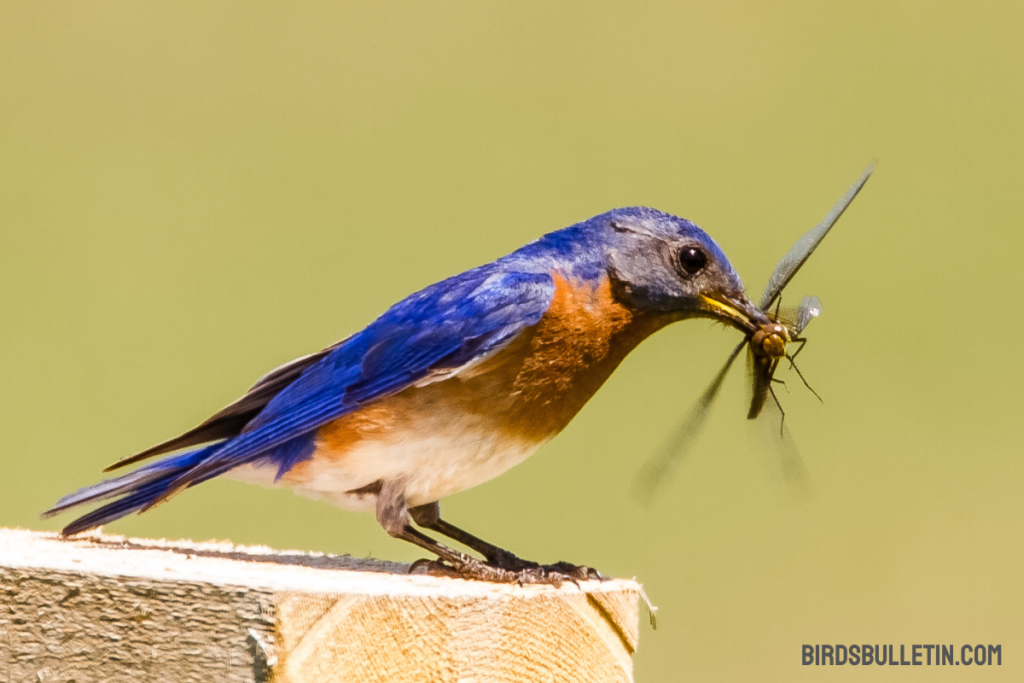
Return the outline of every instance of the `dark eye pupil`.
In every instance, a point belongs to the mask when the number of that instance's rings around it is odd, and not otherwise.
[[[683,271],[690,275],[694,275],[705,267],[707,263],[707,258],[703,251],[695,247],[689,247],[682,250],[679,257],[680,265]]]

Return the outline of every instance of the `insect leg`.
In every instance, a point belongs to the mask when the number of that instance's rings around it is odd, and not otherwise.
[[[823,403],[823,399],[821,397],[811,386],[807,381],[793,361],[794,361],[794,356],[789,356],[787,353],[787,358],[789,359],[792,369],[795,370],[798,375],[805,386],[819,401]]]
[[[808,340],[806,338],[796,337],[792,339],[792,343],[800,344],[795,352],[791,355],[787,354],[787,357],[790,361],[792,368],[793,366],[793,362],[798,354],[802,351]]]
[[[785,412],[773,388],[769,385],[768,389],[771,396],[781,415],[779,431],[779,435],[780,439],[784,438],[785,416]]]

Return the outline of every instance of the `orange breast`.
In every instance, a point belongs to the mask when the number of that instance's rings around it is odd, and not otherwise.
[[[486,363],[480,373],[494,373],[507,383],[507,396],[501,413],[502,429],[543,440],[550,438],[561,431],[605,381],[629,352],[646,337],[673,320],[668,316],[632,310],[614,299],[610,281],[605,279],[596,285],[589,283],[573,283],[556,274],[554,297],[549,309],[537,325],[522,334],[507,348]]]

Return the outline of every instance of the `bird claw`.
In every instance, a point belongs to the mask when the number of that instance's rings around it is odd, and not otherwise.
[[[429,575],[499,583],[530,584],[545,584],[559,587],[565,582],[571,582],[579,587],[579,581],[606,579],[596,570],[586,566],[579,566],[564,562],[545,565],[523,560],[509,553],[506,557],[501,558],[503,566],[484,562],[473,558],[452,562],[441,560],[417,560],[410,568],[410,572],[423,567]]]
[[[458,561],[435,560],[419,559],[410,566],[410,573],[419,568],[424,568],[429,575],[491,582],[496,583],[516,583],[518,579],[518,574],[488,564],[473,558],[465,558]]]
[[[560,574],[574,581],[600,580],[602,581],[606,579],[600,572],[591,567],[583,565],[574,565],[563,561],[548,565],[543,565],[542,569],[551,574]]]
[[[583,565],[575,565],[564,561],[546,565],[522,559],[507,551],[502,551],[498,554],[489,558],[489,564],[510,571],[519,573],[526,572],[533,574],[539,573],[554,574],[559,574],[569,579],[580,580],[601,580],[605,578],[596,569]]]
[[[580,581],[593,580],[603,580],[604,578],[598,571],[590,567],[581,565],[574,565],[564,561],[546,565],[541,565],[535,562],[524,560],[505,550],[498,555],[489,559],[491,565],[519,574],[521,578],[519,583],[550,583],[557,585],[566,580],[576,583]]]

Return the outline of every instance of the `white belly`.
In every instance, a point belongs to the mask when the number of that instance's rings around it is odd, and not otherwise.
[[[332,454],[319,447],[311,459],[300,464],[275,483],[276,466],[245,465],[228,472],[227,477],[268,486],[291,486],[298,494],[327,501],[349,510],[370,511],[375,508],[377,495],[348,493],[379,481],[404,481],[407,504],[411,506],[427,504],[478,485],[503,473],[531,456],[543,442],[511,437],[477,416],[467,415],[456,417],[449,414],[442,419],[426,421],[414,430],[395,430],[372,440],[364,440],[351,445],[342,454]]]

